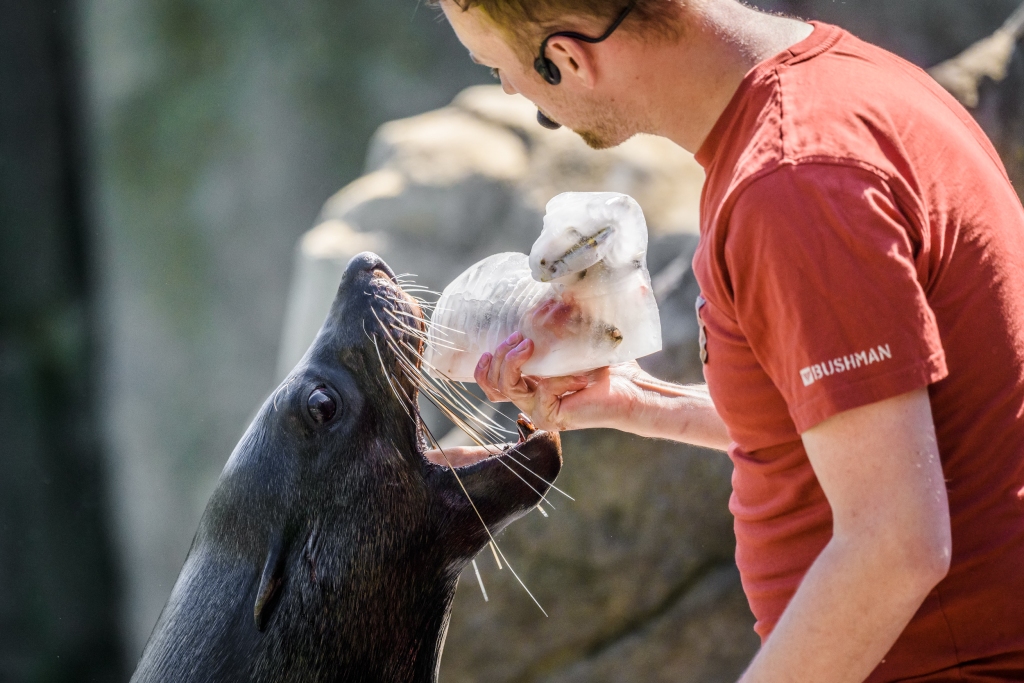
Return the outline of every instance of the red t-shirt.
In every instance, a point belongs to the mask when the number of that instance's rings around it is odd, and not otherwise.
[[[705,374],[713,399],[730,431],[737,561],[760,636],[767,638],[809,567],[832,536],[831,512],[800,441],[800,434],[834,414],[928,386],[951,507],[953,554],[950,572],[930,596],[870,680],[889,681],[922,675],[921,680],[1024,680],[1024,260],[1024,211],[991,144],[969,114],[920,69],[831,25],[816,24],[811,37],[751,70],[696,157],[708,172],[702,203],[701,239],[693,264],[702,292],[698,311],[707,337]]]

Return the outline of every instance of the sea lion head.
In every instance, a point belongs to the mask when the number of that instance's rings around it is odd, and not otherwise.
[[[303,359],[264,404],[229,459],[205,513],[184,567],[132,680],[359,681],[434,681],[455,587],[460,572],[499,530],[537,505],[561,467],[559,438],[524,425],[521,442],[495,455],[454,468],[427,460],[427,437],[416,406],[416,384],[403,369],[419,362],[423,315],[416,302],[401,289],[389,267],[376,255],[366,252],[351,259],[327,319]]]

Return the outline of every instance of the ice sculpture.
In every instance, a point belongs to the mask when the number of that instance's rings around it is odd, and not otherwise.
[[[542,231],[529,256],[519,253],[496,254],[477,262],[444,289],[432,316],[425,359],[429,373],[460,381],[473,381],[473,371],[482,353],[492,351],[517,329],[534,342],[535,352],[522,370],[526,374],[543,377],[573,374],[641,357],[662,349],[660,320],[646,265],[647,230],[641,207],[629,196],[617,193],[569,193],[559,194],[548,203]]]

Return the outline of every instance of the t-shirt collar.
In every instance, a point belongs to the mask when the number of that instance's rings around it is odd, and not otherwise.
[[[816,21],[809,21],[814,29],[808,37],[758,64],[747,73],[725,109],[694,156],[696,160],[706,171],[714,160],[722,141],[742,107],[746,94],[765,76],[777,67],[785,63],[794,61],[801,57],[809,58],[827,49],[838,37],[840,31],[837,27]]]

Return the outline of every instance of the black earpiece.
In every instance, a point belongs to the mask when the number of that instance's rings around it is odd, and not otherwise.
[[[607,39],[618,27],[628,15],[634,6],[636,0],[631,0],[608,29],[600,36],[595,38],[571,31],[553,33],[547,36],[540,45],[539,55],[534,63],[534,67],[538,74],[548,83],[552,85],[558,85],[561,81],[560,69],[546,56],[546,50],[549,40],[556,37],[567,37],[593,44],[599,43]],[[538,120],[544,115],[539,113]]]
[[[544,54],[546,47],[547,40],[554,36],[550,36],[542,43],[541,54],[534,62],[534,68],[546,82],[552,85],[558,85],[561,80],[560,69],[549,59]]]

